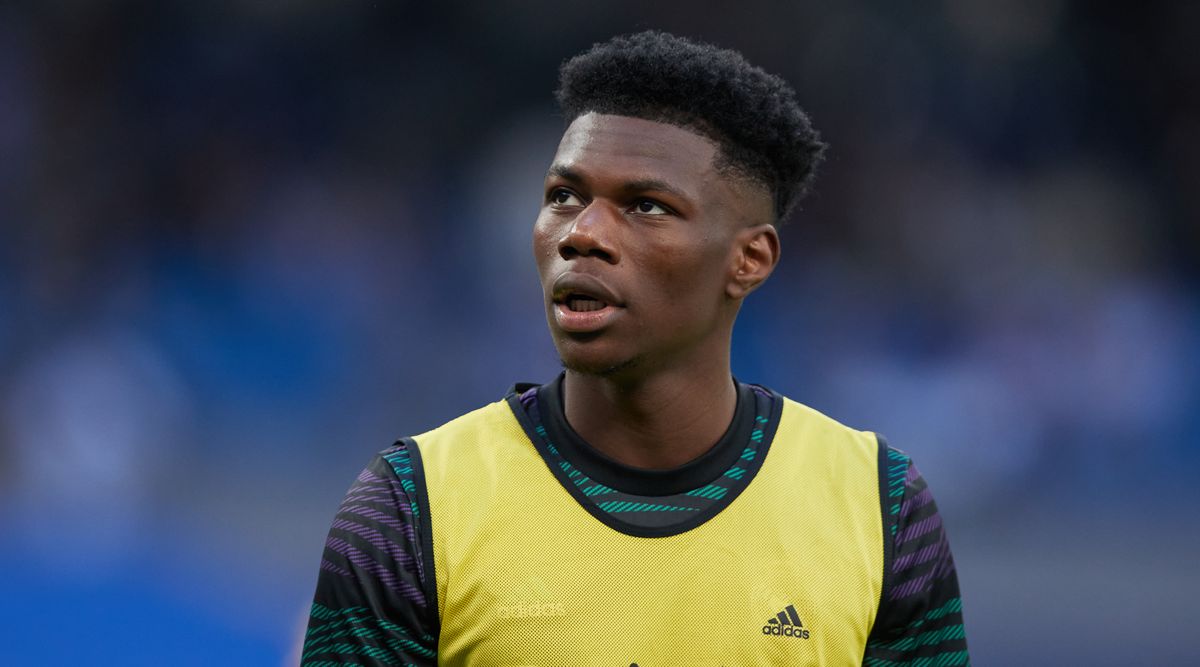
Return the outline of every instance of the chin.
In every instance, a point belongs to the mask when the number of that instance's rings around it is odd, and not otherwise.
[[[577,346],[569,344],[558,346],[561,364],[564,368],[577,374],[608,378],[622,375],[639,367],[641,360],[638,356],[622,357],[617,357],[609,355],[587,354],[588,350],[569,349]]]

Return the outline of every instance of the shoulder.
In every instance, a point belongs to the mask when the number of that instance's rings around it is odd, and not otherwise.
[[[833,418],[817,409],[785,396],[781,396],[785,412],[790,412],[797,419],[803,420],[814,426],[857,434],[862,432]]]
[[[861,430],[845,424],[814,408],[776,393],[776,401],[780,406],[779,414],[778,437],[794,439],[805,442],[814,447],[841,449],[845,449],[874,460],[882,456],[886,446],[885,440],[874,432]]]
[[[435,443],[450,442],[476,436],[483,432],[488,432],[516,423],[510,401],[515,399],[511,396],[478,408],[428,431],[412,437],[410,440],[416,441],[423,451]]]
[[[434,485],[450,478],[456,480],[472,471],[494,469],[516,450],[532,449],[524,420],[524,412],[520,406],[518,394],[511,393],[505,398],[476,409],[428,431],[401,441],[405,454],[418,475],[423,475],[427,484]]]

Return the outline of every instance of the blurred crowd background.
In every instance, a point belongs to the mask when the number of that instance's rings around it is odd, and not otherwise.
[[[545,381],[557,374],[529,246],[543,175],[563,126],[551,100],[560,61],[613,34],[657,27],[734,48],[792,83],[832,150],[812,196],[784,229],[781,270],[745,304],[735,337],[734,370],[860,428],[880,431],[916,458],[939,498],[957,558],[976,665],[1176,665],[1195,657],[1191,633],[1200,585],[1200,135],[1200,3],[1092,3],[1055,0],[792,3],[747,0],[722,8],[672,0],[581,5],[544,2],[47,2],[0,5],[0,578],[5,664],[280,665],[294,663],[327,527],[346,488],[374,451],[501,396],[514,381]]]

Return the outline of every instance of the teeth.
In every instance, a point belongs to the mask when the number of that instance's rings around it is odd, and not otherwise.
[[[604,302],[590,297],[582,296],[570,296],[566,301],[569,310],[576,312],[587,312],[596,311],[602,309],[607,305]]]

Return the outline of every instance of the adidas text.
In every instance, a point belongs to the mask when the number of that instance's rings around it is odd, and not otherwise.
[[[805,629],[798,613],[793,604],[789,605],[773,617],[768,619],[762,628],[762,634],[767,635],[782,636],[803,639],[808,639],[810,635],[809,630]]]
[[[765,635],[773,635],[791,637],[803,639],[808,639],[811,633],[806,629],[792,626],[770,625],[764,625],[761,632]]]

